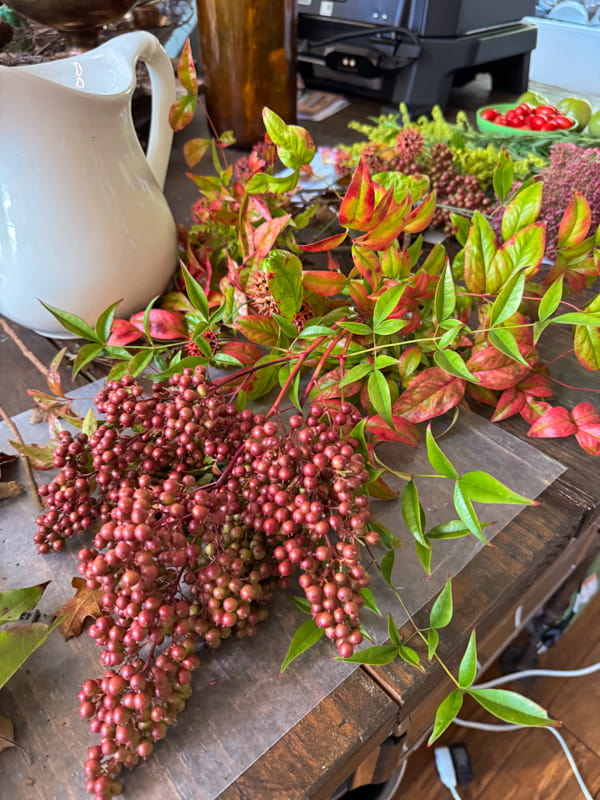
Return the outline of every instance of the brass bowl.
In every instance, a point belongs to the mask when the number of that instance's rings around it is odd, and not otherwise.
[[[8,5],[19,13],[35,22],[55,28],[61,32],[66,39],[68,49],[72,51],[81,51],[95,47],[98,43],[99,32],[103,25],[115,21],[127,13],[136,4],[136,0],[9,0]]]

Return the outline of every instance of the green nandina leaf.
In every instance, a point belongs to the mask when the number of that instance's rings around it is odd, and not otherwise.
[[[390,549],[398,547],[401,543],[397,536],[384,525],[376,520],[372,519],[369,523],[369,526],[379,534],[381,543],[386,548]]]
[[[486,218],[480,212],[475,211],[472,218],[468,236],[464,250],[464,277],[468,290],[472,292],[483,292],[488,291],[487,284],[487,275],[490,265],[496,254],[497,248],[497,241],[494,232]]]
[[[535,726],[558,725],[556,721],[548,717],[546,710],[531,700],[518,693],[508,690],[492,688],[488,689],[470,689],[467,693],[487,711],[499,719],[507,723],[528,726]]]
[[[393,581],[392,577],[395,559],[395,550],[391,549],[381,558],[380,567],[381,574],[385,581],[389,586],[393,586]]]
[[[181,262],[180,267],[184,278],[187,295],[194,308],[199,311],[203,321],[208,322],[210,314],[208,302],[205,292],[201,286],[191,274],[183,262]]]
[[[380,610],[374,595],[372,591],[367,587],[361,587],[360,593],[363,598],[366,609],[367,608],[377,615],[381,617],[381,610]]]
[[[430,627],[437,629],[446,627],[451,621],[453,613],[452,582],[449,576],[442,590],[436,599],[432,607],[430,614]]]
[[[367,325],[363,323],[350,322],[340,321],[337,326],[352,333],[355,333],[359,335],[368,335],[372,334],[373,330]]]
[[[197,94],[198,90],[198,82],[190,40],[188,38],[183,45],[177,67],[177,74],[179,81],[189,94]]]
[[[450,347],[460,334],[464,327],[464,326],[458,319],[451,319],[444,321],[440,327],[447,331],[440,338],[437,343],[440,350],[444,350],[449,347]]]
[[[510,239],[517,231],[533,223],[538,217],[541,209],[543,184],[540,182],[534,182],[520,190],[506,207],[503,213],[501,225],[502,237],[506,240]]]
[[[380,324],[389,317],[389,316],[395,309],[405,289],[404,284],[398,284],[384,291],[378,298],[375,305],[373,313],[373,326],[376,330]]]
[[[464,474],[458,479],[464,496],[475,502],[487,503],[537,505],[536,501],[513,491],[493,476],[483,471],[472,471]]]
[[[387,621],[388,633],[389,638],[392,643],[399,647],[402,645],[402,637],[392,617],[391,613],[388,613]]]
[[[514,169],[512,161],[506,149],[502,147],[499,153],[496,167],[493,176],[493,186],[495,193],[500,201],[504,202],[511,190],[514,182]]]
[[[600,370],[600,329],[581,325],[583,326],[576,326],[574,332],[574,347],[576,356],[578,360],[584,368],[591,371]],[[591,311],[600,310],[600,295],[597,295],[588,306],[586,310]]]
[[[488,337],[491,344],[499,351],[513,360],[526,366],[530,366],[520,352],[517,340],[510,330],[506,328],[496,328],[489,331]]]
[[[89,363],[97,357],[103,352],[104,348],[102,344],[89,343],[82,346],[78,351],[73,366],[73,376],[75,376]]]
[[[96,322],[95,331],[99,341],[106,343],[110,335],[113,321],[115,316],[116,309],[122,300],[118,300],[112,304],[102,312]]]
[[[333,329],[323,325],[308,325],[297,334],[297,338],[300,339],[313,338],[321,336],[328,336],[336,333]]]
[[[403,645],[398,648],[398,657],[410,665],[422,672],[424,671],[419,655],[414,649],[405,645]]]
[[[581,325],[599,327],[600,325],[600,311],[591,313],[589,312],[577,312],[567,313],[551,318],[551,322],[555,323],[573,325]]]
[[[373,368],[373,365],[369,363],[361,363],[353,367],[344,373],[344,375],[340,382],[340,386],[343,387],[356,381],[360,380],[368,374],[372,372]]]
[[[196,111],[198,100],[197,95],[187,94],[178,98],[169,111],[169,124],[174,131],[180,131],[188,125],[192,120]]]
[[[435,317],[439,324],[453,315],[456,307],[456,292],[451,268],[447,263],[437,284],[434,301]]]
[[[480,522],[470,500],[464,494],[459,481],[455,484],[453,499],[454,505],[458,515],[468,529],[472,533],[485,544],[489,544],[483,533],[482,527]]]
[[[375,359],[374,366],[377,369],[384,369],[388,367],[394,367],[394,368],[398,366],[398,359],[390,356],[384,355],[377,355]]]
[[[417,542],[427,549],[432,549],[424,535],[424,512],[420,503],[418,490],[414,480],[410,480],[401,493],[401,509],[404,520],[411,534]]]
[[[280,673],[284,672],[290,663],[315,644],[324,636],[324,630],[318,627],[312,618],[302,623],[295,633],[291,641],[286,655],[280,667]]]
[[[472,532],[467,528],[462,520],[451,520],[449,521],[433,527],[426,534],[426,538],[429,539],[440,540],[462,538]],[[486,527],[489,523],[482,523],[482,527]]]
[[[292,169],[297,170],[313,161],[316,149],[309,132],[299,126],[286,124],[275,112],[268,108],[264,108],[262,114],[264,125],[270,137],[278,148],[278,155],[282,163]]]
[[[302,265],[298,257],[288,252],[280,250],[272,250],[262,264],[269,274],[269,287],[282,315],[288,319],[292,319],[301,307],[303,298],[302,279]]]
[[[402,319],[387,319],[377,325],[375,332],[378,336],[393,335],[406,326],[406,320]]]
[[[352,663],[374,665],[385,665],[390,663],[396,659],[398,655],[398,647],[395,645],[376,645],[362,650],[347,658],[336,657],[334,660]]]
[[[391,397],[390,389],[386,379],[382,372],[378,370],[374,370],[369,376],[367,386],[369,399],[375,410],[384,420],[391,427],[393,427]]]
[[[60,323],[65,329],[78,337],[86,339],[92,342],[102,343],[100,339],[93,328],[89,325],[80,317],[74,314],[60,310],[46,303],[42,302],[42,304]]]
[[[511,276],[505,284],[496,298],[492,306],[491,313],[491,325],[499,325],[507,320],[518,310],[523,298],[525,283],[525,273],[521,270]]]
[[[293,170],[289,175],[279,176],[272,176],[262,172],[258,172],[253,175],[246,185],[246,191],[250,194],[260,194],[269,192],[277,194],[282,194],[291,191],[296,187],[298,180],[298,172]]]
[[[98,422],[95,416],[93,408],[89,408],[83,420],[81,431],[82,433],[87,435],[90,439],[93,434],[94,434],[98,427]]]
[[[287,393],[295,408],[301,411],[302,405],[299,395],[300,387],[300,372],[297,372],[288,386]],[[294,367],[290,364],[286,364],[280,368],[278,375],[279,386],[283,387],[291,374]]]
[[[430,629],[427,633],[428,660],[432,660],[437,650],[439,643],[439,633],[434,629]]]
[[[470,218],[453,213],[450,213],[450,220],[456,231],[456,239],[463,248],[466,243],[469,234],[471,223]]]
[[[12,440],[8,443],[22,455],[28,458],[33,468],[43,470],[52,469],[54,465],[54,459],[53,454],[57,444],[51,444],[44,446],[33,444],[27,445]]]
[[[471,686],[475,680],[478,668],[477,660],[476,639],[475,631],[473,630],[470,636],[468,644],[459,666],[458,675],[458,679],[460,687],[465,689]]]
[[[153,356],[153,351],[149,349],[150,350],[143,350],[139,352],[134,356],[133,356],[129,362],[127,372],[135,377],[145,370],[147,366],[151,363]]]
[[[296,327],[293,322],[288,319],[277,314],[273,314],[271,318],[276,321],[284,335],[288,337],[293,340],[298,336],[298,331]]]
[[[427,547],[423,546],[420,542],[415,540],[414,544],[416,553],[420,563],[425,573],[429,576],[431,575],[432,551],[431,546]]]
[[[469,370],[460,354],[453,350],[446,349],[444,350],[436,350],[434,353],[434,361],[437,366],[445,372],[456,377],[468,380],[477,384],[478,380]]]
[[[431,430],[431,425],[429,424],[426,431],[426,441],[428,460],[435,471],[446,477],[452,479],[457,479],[459,474],[453,465],[438,445]]]
[[[437,709],[432,732],[428,740],[427,745],[429,746],[435,742],[446,730],[457,716],[463,704],[463,694],[459,689],[455,689],[444,699]]]
[[[541,265],[545,249],[545,226],[541,223],[533,223],[527,227],[519,230],[501,246],[486,272],[486,292],[494,294],[499,293],[512,274],[517,270],[524,270],[526,278],[536,273]]]
[[[307,614],[311,614],[311,605],[306,597],[296,596],[290,596],[292,603],[303,613]]]
[[[563,276],[559,276],[548,288],[541,299],[538,310],[538,318],[542,323],[547,319],[556,311],[562,299],[563,293],[563,285],[564,281]]]
[[[28,658],[45,642],[52,631],[62,622],[60,617],[50,626],[40,623],[31,623],[20,625],[13,625],[0,632],[0,689],[4,686]]]
[[[0,593],[0,625],[16,621],[20,618],[22,614],[31,610],[37,605],[50,581],[37,585],[4,591]]]
[[[279,327],[277,323],[273,318],[262,315],[250,315],[245,317],[239,317],[235,322],[235,327],[250,341],[260,345],[264,345],[268,347],[273,347],[277,345],[279,341]]]

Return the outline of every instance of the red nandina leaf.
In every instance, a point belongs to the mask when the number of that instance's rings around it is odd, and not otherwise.
[[[374,436],[376,441],[396,441],[404,443],[417,448],[419,441],[419,432],[415,425],[407,419],[398,415],[392,415],[393,429],[378,414],[367,418],[365,429]]]
[[[520,412],[525,404],[525,396],[514,387],[504,390],[499,398],[491,419],[494,422],[502,421]]]
[[[561,219],[558,232],[558,247],[572,246],[579,243],[585,239],[589,230],[591,223],[591,209],[585,197],[575,189],[573,195]]]
[[[430,367],[409,381],[406,389],[392,407],[393,414],[403,416],[411,422],[418,423],[439,416],[457,405],[464,396],[466,381],[450,375],[437,367]]]
[[[64,396],[59,368],[67,349],[68,348],[62,348],[53,358],[48,368],[47,380],[47,384],[51,392],[60,397]]]
[[[331,271],[336,272],[340,271],[340,266],[338,260],[332,255],[331,251],[327,251],[327,270]]]
[[[112,324],[111,329],[111,333],[107,341],[108,346],[124,346],[140,338],[142,334],[139,329],[126,320],[122,319],[115,319]]]
[[[527,395],[525,404],[520,413],[522,418],[531,425],[535,423],[546,411],[552,408],[550,403],[537,399]]]
[[[479,381],[482,387],[502,390],[514,386],[528,374],[531,368],[517,362],[490,346],[480,350],[470,358],[466,363],[467,368]],[[521,353],[526,359],[531,353],[531,348],[519,347]]]
[[[531,427],[528,432],[528,436],[536,438],[556,438],[568,436],[577,433],[577,426],[573,421],[569,412],[566,408],[558,406],[556,407],[550,407]]]
[[[234,341],[228,342],[220,349],[220,351],[235,358],[245,367],[252,367],[263,355],[262,350],[256,345],[250,342]]]
[[[467,387],[467,391],[469,395],[478,402],[494,407],[496,406],[498,398],[496,393],[490,389],[474,384],[469,383]]]
[[[375,305],[375,301],[370,296],[368,291],[362,282],[357,280],[351,280],[349,283],[349,290],[350,296],[355,306],[356,306],[366,313],[371,313]]]
[[[341,273],[321,270],[304,270],[302,273],[302,282],[305,288],[316,294],[327,297],[331,297],[339,294],[345,288],[347,281],[346,276]]]
[[[306,252],[320,252],[329,251],[339,246],[347,237],[347,231],[333,235],[312,244],[299,245],[300,249]]]
[[[187,334],[184,319],[184,315],[179,312],[152,308],[148,314],[148,329],[150,334],[153,339],[164,340],[186,338]],[[133,315],[130,319],[131,324],[139,330],[144,332],[144,324],[145,312],[141,311]]]
[[[600,456],[600,424],[596,425],[591,425],[583,429],[579,429],[575,435],[578,442],[584,451],[593,456]]]
[[[587,401],[583,401],[578,404],[572,409],[571,416],[578,428],[582,429],[586,429],[588,426],[600,424],[600,414],[591,403]]]
[[[372,479],[367,482],[366,487],[367,493],[372,497],[384,500],[392,500],[398,498],[398,492],[390,487],[384,479],[380,475],[376,478]]]
[[[365,159],[361,158],[354,173],[349,186],[340,206],[338,217],[340,224],[346,227],[358,230],[367,230],[374,211],[375,201],[375,185],[371,178],[369,170]]]
[[[404,227],[404,231],[408,233],[416,233],[425,230],[430,224],[435,213],[437,202],[437,196],[435,190],[427,195],[424,199],[410,214]]]
[[[367,233],[355,240],[355,244],[377,251],[384,250],[390,246],[404,230],[408,211],[410,207],[410,195],[406,195],[401,203],[396,203],[393,198],[393,191],[391,187],[380,201],[374,213],[372,223],[377,219],[377,224],[370,228]],[[379,221],[380,215],[383,218]]]
[[[377,282],[377,278],[381,271],[381,266],[379,258],[373,250],[367,248],[363,248],[353,243],[352,250],[352,255],[354,266],[361,276],[373,287]]]
[[[257,257],[262,259],[267,255],[274,245],[278,236],[285,227],[291,218],[291,214],[286,214],[262,223],[253,231],[253,243],[255,252]]]
[[[258,344],[272,346],[277,344],[279,336],[279,327],[276,321],[270,317],[262,315],[249,315],[246,317],[237,319],[234,326],[249,340]]]
[[[315,388],[310,392],[310,399],[318,399],[319,403],[323,399],[328,399],[340,397],[343,391],[345,397],[350,397],[359,391],[361,387],[361,381],[355,381],[340,388],[340,384],[342,377],[341,373],[339,369],[335,369],[325,374],[318,380]]]

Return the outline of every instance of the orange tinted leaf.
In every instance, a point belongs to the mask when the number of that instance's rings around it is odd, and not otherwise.
[[[87,618],[96,619],[102,614],[101,601],[103,589],[92,590],[87,588],[85,579],[75,576],[70,583],[76,590],[75,594],[57,610],[56,617],[65,617],[58,627],[66,640],[78,636],[82,633]]]
[[[53,358],[48,368],[47,384],[51,392],[60,397],[64,397],[59,369],[60,365],[67,350],[67,348],[62,348]]]
[[[126,320],[120,319],[116,319],[112,322],[111,333],[107,342],[108,346],[124,346],[142,337],[141,331],[135,326]]]
[[[371,178],[369,170],[365,160],[361,158],[352,177],[351,182],[341,203],[338,216],[341,225],[358,230],[367,230],[374,210],[375,200],[375,186]]]
[[[236,358],[244,367],[252,367],[263,355],[263,351],[256,345],[250,342],[232,341],[225,344],[219,351]]]
[[[392,409],[393,415],[401,415],[413,423],[418,423],[440,415],[457,405],[464,396],[466,381],[450,375],[436,366],[425,370],[409,381],[408,385],[400,397],[393,405]]]
[[[375,250],[384,250],[391,245],[405,229],[405,224],[411,202],[410,195],[406,195],[402,202],[398,204],[393,199],[393,189],[389,189],[380,202],[384,210],[381,214],[382,218],[374,227],[370,227],[367,233],[355,240],[355,244]],[[379,221],[379,204],[374,215]]]
[[[10,444],[19,452],[29,460],[33,468],[40,470],[52,469],[54,467],[53,454],[55,447],[54,445],[43,446],[32,444],[29,445],[11,441]]]
[[[179,81],[188,92],[196,95],[198,91],[198,84],[190,40],[189,37],[184,43],[178,63],[177,74]]]
[[[174,131],[179,131],[186,127],[192,120],[195,114],[197,103],[197,96],[186,95],[179,98],[171,107],[169,113],[169,123]]]
[[[589,230],[591,223],[591,209],[586,199],[582,194],[575,190],[571,199],[561,219],[558,234],[558,246],[563,247],[577,244],[584,240]]]
[[[253,233],[253,244],[257,258],[263,258],[267,255],[274,245],[280,233],[284,229],[291,218],[291,214],[284,214],[284,215],[265,221],[256,228]]]
[[[255,343],[269,346],[273,346],[277,344],[279,336],[279,327],[276,321],[269,317],[262,315],[249,315],[243,318],[239,318],[235,323],[235,326],[246,338]]]
[[[314,270],[316,271],[306,270],[302,274],[302,281],[305,288],[321,296],[330,297],[337,295],[343,290],[347,282],[346,276],[338,272],[324,271]]]
[[[183,153],[186,164],[190,169],[200,162],[206,151],[210,147],[211,140],[204,138],[195,138],[185,142],[183,149]]]
[[[346,231],[336,234],[311,244],[299,245],[300,249],[306,252],[322,252],[331,250],[340,245],[345,239],[347,235]]]
[[[430,224],[435,213],[437,202],[437,197],[435,191],[429,194],[410,214],[404,226],[404,231],[410,233],[416,233],[425,230]]]

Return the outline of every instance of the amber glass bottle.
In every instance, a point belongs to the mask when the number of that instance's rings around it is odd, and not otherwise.
[[[295,122],[296,112],[296,21],[295,0],[197,0],[199,37],[208,117],[214,133],[232,130],[240,147],[251,147],[264,136],[261,114],[263,106],[268,106],[289,123]]]

